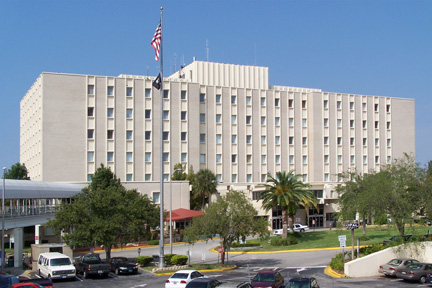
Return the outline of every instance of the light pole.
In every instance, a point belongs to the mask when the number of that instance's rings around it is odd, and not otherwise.
[[[169,186],[170,194],[170,205],[169,220],[169,224],[170,242],[170,254],[172,254],[172,177],[174,174],[174,173],[178,171],[182,171],[183,170],[179,168],[174,170],[173,174],[170,175],[170,188]]]
[[[2,199],[2,237],[1,242],[2,248],[1,253],[2,251],[1,260],[1,270],[4,271],[5,263],[4,239],[5,231],[4,232],[5,226],[5,213],[4,209],[5,189],[5,177],[6,167],[3,167],[3,180]]]

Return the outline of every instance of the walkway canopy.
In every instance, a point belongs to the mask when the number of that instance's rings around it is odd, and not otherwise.
[[[190,210],[182,208],[180,208],[178,209],[172,210],[172,221],[190,220],[191,219],[195,217],[203,215],[203,212],[201,211]],[[169,212],[167,216],[165,219],[165,221],[169,221]]]

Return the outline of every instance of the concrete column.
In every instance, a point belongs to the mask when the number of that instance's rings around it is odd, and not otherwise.
[[[23,259],[23,228],[14,228],[12,232],[14,237],[14,267],[22,267]]]
[[[35,244],[40,244],[39,240],[40,241],[39,231],[40,225],[35,225]]]

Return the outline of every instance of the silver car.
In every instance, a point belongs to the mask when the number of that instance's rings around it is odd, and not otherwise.
[[[396,271],[397,269],[404,268],[409,265],[415,263],[416,263],[420,262],[414,259],[404,258],[395,258],[397,259],[393,259],[387,263],[380,266],[378,271],[379,273],[383,273],[384,275],[389,276],[395,277]]]

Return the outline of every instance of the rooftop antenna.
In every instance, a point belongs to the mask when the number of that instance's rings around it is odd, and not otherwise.
[[[209,53],[208,40],[206,40],[206,60],[208,63],[209,59]]]

